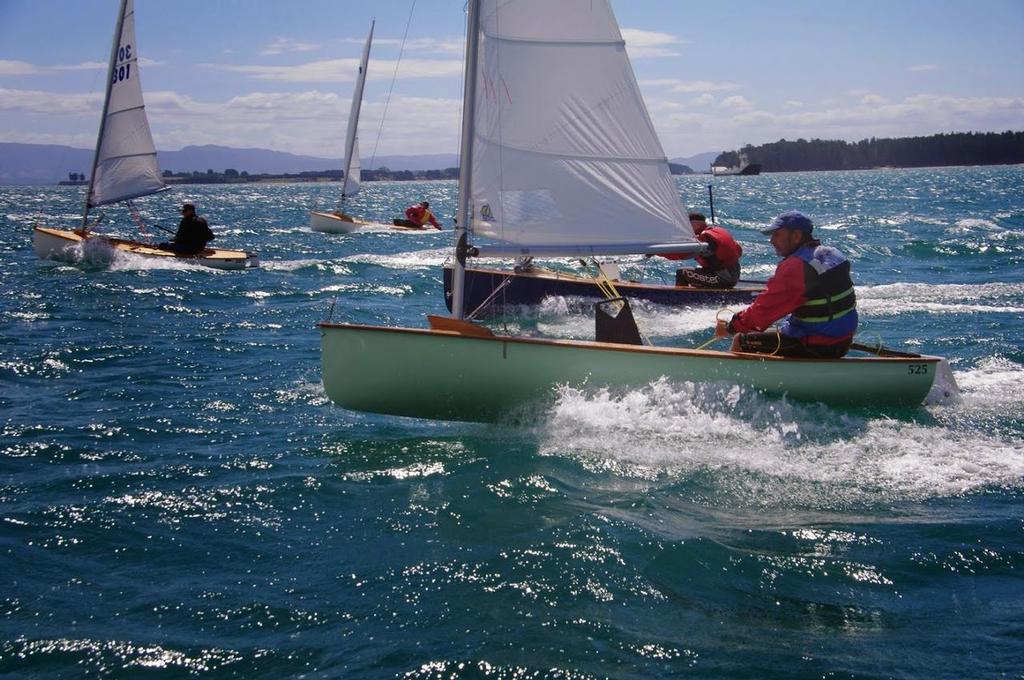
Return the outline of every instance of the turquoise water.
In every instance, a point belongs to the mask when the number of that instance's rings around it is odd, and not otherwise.
[[[153,222],[174,220],[176,203],[191,198],[218,233],[218,245],[259,250],[262,270],[226,272],[91,255],[76,265],[40,261],[30,249],[31,224],[72,227],[82,201],[81,187],[0,187],[0,664],[4,677],[710,678],[1020,677],[1024,656],[1024,172],[1021,166],[731,177],[715,179],[715,212],[745,246],[745,276],[764,279],[777,261],[757,227],[784,209],[801,208],[853,261],[865,340],[948,357],[964,394],[960,403],[892,415],[795,403],[734,389],[659,382],[634,391],[561,390],[529,420],[495,426],[415,421],[347,412],[329,404],[320,385],[318,323],[333,308],[334,320],[424,326],[423,314],[443,311],[440,266],[449,253],[451,232],[334,236],[308,232],[305,212],[330,205],[338,185],[189,186],[138,202]],[[368,184],[352,207],[361,216],[387,220],[412,200],[427,199],[450,228],[456,187],[440,182]],[[640,305],[637,320],[656,342],[696,345],[709,338],[716,308],[674,309]],[[571,337],[593,334],[587,303],[557,299],[505,324],[512,330]],[[623,266],[629,276],[668,281],[671,265],[634,259]],[[705,177],[680,179],[682,194],[707,212]],[[129,232],[125,213],[113,207],[106,222]]]

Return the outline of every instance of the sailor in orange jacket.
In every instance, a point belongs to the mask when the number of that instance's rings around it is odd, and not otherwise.
[[[676,285],[706,288],[732,288],[738,283],[740,276],[739,260],[742,254],[742,247],[734,239],[728,231],[719,226],[709,226],[704,215],[700,213],[690,213],[689,218],[697,240],[708,245],[709,253],[696,256],[699,268],[683,268],[676,271]],[[692,257],[692,254],[665,254],[666,259],[678,260]]]
[[[408,207],[405,211],[406,219],[413,224],[409,226],[424,227],[428,223],[438,230],[442,228],[440,224],[429,209],[429,204],[426,200]]]

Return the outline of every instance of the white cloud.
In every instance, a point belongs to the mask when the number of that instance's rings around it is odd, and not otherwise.
[[[101,110],[104,95],[102,93],[74,94],[29,90],[20,90],[0,88],[0,111],[43,115],[41,116],[91,114],[98,116]]]
[[[715,102],[715,98],[710,94],[705,93],[699,96],[693,100],[693,104],[697,106],[706,107],[713,106]]]
[[[702,80],[695,80],[685,81],[677,79],[664,78],[660,79],[644,80],[639,81],[641,86],[669,88],[669,92],[684,93],[701,93],[734,91],[740,89],[742,85],[727,81],[718,82]]]
[[[32,75],[38,74],[40,71],[39,67],[27,62],[7,60],[0,60],[0,76],[9,76]]]
[[[807,105],[791,106],[789,102],[776,112],[751,107],[716,108],[713,112],[692,107],[686,109],[663,106],[661,99],[647,99],[663,144],[671,157],[715,149],[734,149],[747,143],[760,144],[780,139],[817,138],[854,141],[872,137],[903,137],[957,131],[1000,131],[1024,128],[1024,97],[958,97],[950,95],[917,95],[894,101],[871,98],[842,105],[835,103],[811,109]]]
[[[108,67],[108,63],[96,61],[87,61],[76,64],[58,65],[52,67],[53,70],[64,71],[91,70],[106,70]]]
[[[672,87],[671,91],[683,93],[702,92],[719,92],[734,91],[740,89],[741,85],[731,82],[693,81],[682,81]]]
[[[461,58],[465,45],[464,40],[453,38],[438,39],[428,38],[415,38],[406,40],[403,53],[428,54],[445,54],[458,56]],[[375,38],[373,43],[374,49],[385,46],[398,48],[402,46],[402,41],[398,39],[380,38]],[[363,44],[366,39],[356,38],[346,38],[339,42]]]
[[[359,59],[332,59],[305,63],[292,66],[235,65],[219,64],[201,64],[200,66],[237,73],[247,74],[255,79],[295,82],[320,83],[350,82],[354,80],[359,64]],[[397,72],[400,79],[421,78],[438,78],[458,76],[462,73],[463,66],[461,61],[448,60],[403,59]],[[395,71],[395,60],[373,60],[366,77],[370,80],[389,80]]]
[[[938,67],[934,64],[920,64],[916,65],[912,65],[908,67],[908,71],[916,72],[936,70]]]
[[[721,105],[722,108],[730,108],[740,110],[744,110],[751,109],[754,105],[744,97],[739,95],[733,95],[722,100]]]
[[[787,100],[784,104],[785,107],[790,109],[801,108],[804,106],[804,102],[797,100]]]
[[[875,94],[865,94],[860,101],[861,106],[874,106],[874,107],[886,105],[888,101],[885,97]]]
[[[59,71],[107,70],[108,66],[107,62],[87,61],[74,64],[68,64],[48,66],[33,64],[27,62],[0,60],[0,76],[23,75],[37,75]],[[144,67],[159,66],[165,63],[143,57],[139,59],[139,64]]]
[[[198,102],[187,96],[170,92],[147,94],[147,107],[158,148],[175,149],[186,145],[212,143],[240,147],[259,147],[319,156],[340,157],[350,103],[349,98],[313,90],[298,93],[254,92],[222,102]],[[378,154],[450,152],[457,148],[461,103],[456,100],[402,97],[392,99],[381,134]],[[360,125],[361,152],[367,157],[374,151],[384,106],[382,102],[368,101],[363,104]]]
[[[0,142],[6,142],[26,144],[54,144],[88,149],[95,147],[95,130],[91,133],[72,133],[68,132],[48,133],[0,131]]]
[[[259,53],[264,56],[275,55],[291,52],[305,52],[314,51],[320,48],[319,44],[301,42],[294,39],[282,37],[275,37],[271,44]]]
[[[627,50],[631,58],[643,58],[680,56],[678,52],[669,46],[682,44],[686,42],[677,37],[667,33],[635,29],[622,28],[621,33],[626,43]]]

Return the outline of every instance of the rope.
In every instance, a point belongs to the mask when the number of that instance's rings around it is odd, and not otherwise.
[[[152,235],[147,230],[144,222],[140,213],[132,200],[127,200],[126,204],[129,209],[130,216],[142,235],[146,237],[147,241],[152,241]]]
[[[396,62],[390,87],[389,88],[376,139],[370,162],[370,168],[372,171],[383,128],[397,76],[399,67],[403,54],[410,28],[416,1],[417,0],[413,0],[411,7],[402,41],[398,58]],[[347,177],[343,180],[347,183]]]
[[[701,350],[716,341],[728,337],[728,335],[722,336],[717,334],[717,323],[722,320],[721,315],[724,312],[728,312],[730,315],[733,314],[732,310],[726,308],[722,308],[717,311],[715,316],[716,320],[716,333],[708,340],[702,344],[693,349]]]
[[[595,278],[595,284],[608,300],[619,298],[623,300],[619,305],[620,309],[624,303],[624,299],[617,290],[612,281],[600,266],[600,264],[594,257],[590,260],[597,269],[597,275]],[[653,346],[653,343],[646,334],[642,332],[637,324],[637,331],[644,345]],[[588,263],[581,259],[581,263],[586,267]]]
[[[596,284],[603,294],[609,299],[621,297],[611,280],[601,267],[599,262],[595,258],[591,258],[591,262],[596,268],[598,273],[595,279]],[[584,262],[585,266],[588,263]]]
[[[484,301],[467,316],[465,320],[472,321],[481,310],[490,304],[499,293],[512,282],[514,275],[509,275],[498,285]]]

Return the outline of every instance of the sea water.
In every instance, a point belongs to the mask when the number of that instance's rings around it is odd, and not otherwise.
[[[565,385],[523,418],[497,425],[418,421],[350,412],[330,404],[321,387],[318,320],[424,327],[424,313],[444,313],[441,266],[451,251],[451,232],[326,234],[307,229],[307,210],[333,207],[338,184],[184,186],[137,202],[154,239],[173,226],[179,202],[194,201],[217,235],[216,246],[259,250],[263,268],[235,273],[91,253],[76,265],[37,260],[31,248],[31,225],[76,226],[82,187],[0,187],[0,674],[5,677],[702,678],[1021,677],[1024,657],[1024,170],[1021,166],[763,175],[714,179],[715,217],[744,244],[744,278],[764,280],[778,261],[759,227],[786,208],[810,214],[823,241],[838,247],[853,261],[863,342],[947,356],[962,391],[960,402],[894,414],[794,402],[740,388],[658,381],[634,391]],[[450,230],[456,192],[453,182],[369,183],[347,208],[360,217],[388,221],[412,201],[427,200]],[[496,323],[499,329],[560,337],[592,338],[591,303],[557,298]],[[695,346],[711,337],[716,307],[671,308],[638,304],[639,325],[656,343]],[[670,282],[673,263],[627,257],[624,276]],[[709,214],[705,176],[679,179],[683,200]],[[125,211],[113,206],[99,229],[136,234]]]

